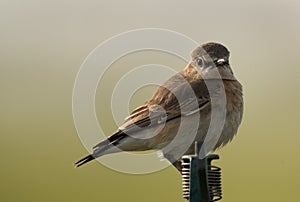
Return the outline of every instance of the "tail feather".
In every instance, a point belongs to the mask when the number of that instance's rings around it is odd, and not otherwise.
[[[120,130],[118,131],[109,137],[107,137],[109,138],[99,143],[93,147],[93,149],[102,148],[100,147],[106,146],[110,144],[112,144],[116,146],[120,140],[127,136],[123,131]]]
[[[93,160],[105,154],[106,151],[115,146],[113,144],[109,144],[104,146],[99,148],[100,147],[95,147],[93,153],[89,155],[86,156],[75,163],[75,166],[78,167],[79,167],[84,164],[88,163],[88,162]]]
[[[86,156],[75,163],[75,166],[78,167],[82,166],[82,165],[87,163],[90,161],[94,160],[94,159],[103,155],[108,151],[111,153],[115,152],[118,150],[112,151],[111,149],[118,145],[123,138],[127,135],[120,131],[119,131],[113,135],[106,140],[103,141],[93,147],[94,150],[92,154]]]
[[[79,167],[84,164],[95,159],[96,158],[92,155],[89,155],[85,157],[76,162],[75,165],[77,167]]]

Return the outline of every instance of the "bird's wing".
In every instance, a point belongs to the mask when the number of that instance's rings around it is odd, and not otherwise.
[[[182,116],[188,116],[198,112],[204,108],[210,105],[210,97],[204,80],[186,81],[182,81],[182,76],[177,76],[181,79],[176,78],[177,74],[169,80],[162,86],[161,85],[151,99],[143,105],[134,110],[125,120],[124,124],[120,126],[118,131],[107,139],[109,142],[116,145],[119,140],[127,136],[127,134],[141,130],[145,128],[145,127],[149,127],[164,123]],[[96,148],[107,143],[100,143],[94,147]]]
[[[182,116],[189,116],[200,111],[210,105],[210,97],[204,80],[187,81],[183,76],[178,73],[168,80],[164,85],[160,86],[151,99],[143,105],[134,110],[125,120],[124,124],[120,126],[118,131],[103,141],[93,147],[93,154],[87,156],[75,163],[78,167],[102,155],[107,150],[114,146],[118,145],[122,139],[128,136],[127,134],[135,132],[143,129],[149,127],[164,123]]]

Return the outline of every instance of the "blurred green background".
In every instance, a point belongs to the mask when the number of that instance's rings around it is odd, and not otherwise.
[[[85,57],[100,43],[112,36],[131,29],[153,27],[170,29],[184,34],[201,43],[209,41],[220,41],[231,50],[231,64],[235,73],[244,86],[245,102],[245,113],[242,125],[237,136],[231,144],[218,152],[222,159],[215,163],[223,168],[223,182],[224,202],[242,201],[247,202],[259,201],[282,202],[294,202],[299,200],[298,192],[300,177],[299,116],[300,83],[299,74],[300,22],[300,2],[296,0],[290,1],[239,1],[235,0],[221,1],[203,1],[199,0],[181,1],[136,1],[132,0],[118,1],[86,1],[56,0],[48,1],[26,0],[0,0],[0,91],[1,95],[0,116],[0,132],[1,136],[0,151],[1,162],[0,171],[0,201],[141,201],[145,202],[162,201],[186,201],[181,198],[181,178],[175,169],[171,167],[156,173],[145,175],[131,175],[119,173],[109,169],[96,162],[78,169],[73,168],[73,163],[87,153],[77,135],[72,116],[72,91],[77,72]],[[109,110],[101,111],[101,106],[97,108],[98,120],[108,134],[116,129]],[[148,99],[154,90],[150,87],[138,92],[132,99],[131,108]],[[164,61],[170,56],[160,56],[156,53],[144,53],[146,58],[153,56],[154,61]],[[113,69],[130,67],[130,59],[114,63]],[[176,58],[168,60],[167,64],[174,65],[175,70],[183,68]],[[97,107],[101,102],[101,93],[97,92]]]

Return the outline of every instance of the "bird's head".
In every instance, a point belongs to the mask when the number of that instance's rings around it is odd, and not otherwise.
[[[191,53],[191,55],[192,59],[191,64],[199,70],[203,74],[210,74],[212,71],[217,69],[222,79],[231,79],[235,80],[232,70],[229,63],[229,57],[230,53],[229,53],[228,49],[221,44],[212,42],[211,42],[204,44],[194,49]]]

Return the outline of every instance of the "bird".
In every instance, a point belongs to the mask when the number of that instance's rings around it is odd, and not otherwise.
[[[158,150],[162,151],[163,157],[171,162],[177,170],[181,170],[180,158],[184,155],[193,154],[194,150],[193,142],[198,141],[204,141],[207,135],[210,125],[212,113],[213,100],[216,101],[214,107],[220,107],[218,102],[221,98],[222,85],[226,101],[224,110],[225,116],[224,124],[219,136],[211,138],[216,140],[211,150],[213,151],[229,143],[237,133],[239,127],[241,123],[243,114],[243,89],[241,84],[236,78],[229,63],[230,52],[225,46],[220,43],[214,42],[209,42],[200,45],[190,52],[191,59],[184,69],[174,75],[159,87],[150,99],[139,107],[132,111],[121,126],[110,136],[93,147],[93,152],[75,163],[76,168],[101,156],[123,151],[137,151]],[[214,72],[217,72],[217,77]]]

